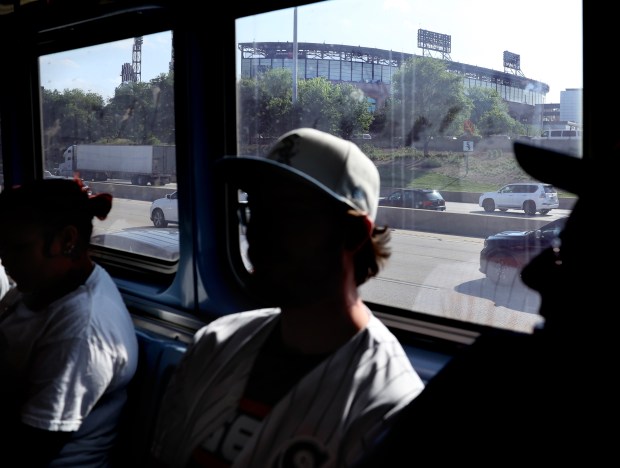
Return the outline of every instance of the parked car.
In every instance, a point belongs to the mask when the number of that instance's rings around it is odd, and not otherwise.
[[[58,175],[53,174],[50,170],[45,170],[43,175],[45,180],[46,179],[65,179],[66,177]],[[92,195],[92,190],[88,184],[87,182],[82,179],[81,178],[84,190],[86,190],[89,195]]]
[[[559,205],[558,195],[556,190],[552,185],[543,183],[534,182],[530,183],[513,183],[505,185],[497,191],[483,193],[479,198],[479,206],[483,208],[487,212],[492,212],[498,209],[505,212],[509,209],[522,210],[528,215],[533,215],[537,212],[543,214],[547,214],[553,209],[557,209]]]
[[[380,198],[379,205],[406,208],[412,208],[442,211],[446,210],[445,200],[439,191],[431,189],[396,189],[387,196]]]
[[[565,224],[567,217],[561,217],[536,230],[522,231],[504,231],[489,236],[485,239],[483,248],[480,253],[479,271],[485,274],[487,278],[495,283],[506,285],[512,283],[525,265],[543,250],[554,243]]]
[[[150,209],[150,219],[156,228],[165,228],[170,223],[178,224],[179,217],[178,216],[178,208],[177,191],[174,192],[165,196],[165,197],[154,200],[151,204]]]

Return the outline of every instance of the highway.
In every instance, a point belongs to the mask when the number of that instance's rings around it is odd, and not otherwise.
[[[397,229],[392,231],[392,255],[385,268],[378,276],[360,288],[362,296],[365,300],[436,315],[517,330],[528,331],[540,320],[537,314],[540,300],[538,294],[524,286],[520,281],[511,286],[498,286],[487,280],[478,270],[479,255],[483,244],[482,238]],[[150,202],[115,198],[112,211],[108,219],[103,221],[95,220],[94,234],[134,227],[153,227],[149,217]],[[480,213],[481,208],[471,204],[449,203],[447,210],[461,210],[465,213]],[[568,210],[558,210],[547,215],[534,215],[550,221],[559,215],[568,215]],[[498,212],[485,216],[511,216],[529,218],[522,212]]]
[[[480,252],[483,246],[483,239],[394,229],[392,233],[392,256],[378,276],[359,288],[365,300],[430,314],[521,331],[529,331],[540,319],[537,313],[541,301],[538,293],[526,287],[519,279],[511,286],[499,286],[486,279],[478,270]]]
[[[161,187],[144,187],[132,186],[129,180],[111,179],[106,182],[89,182],[90,187],[95,193],[98,191],[108,191],[113,194],[118,193],[117,197],[130,199],[150,201],[167,193],[171,193],[177,189],[177,183],[171,183]],[[474,214],[490,215],[502,217],[515,217],[524,219],[545,220],[551,221],[563,216],[568,216],[571,210],[561,209],[556,209],[545,215],[538,213],[532,216],[525,215],[524,211],[516,210],[510,210],[503,212],[497,210],[492,213],[487,213],[476,203],[467,203],[446,201],[446,212],[451,213]],[[125,194],[130,193],[131,196]]]

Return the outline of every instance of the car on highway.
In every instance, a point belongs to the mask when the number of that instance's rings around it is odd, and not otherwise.
[[[43,175],[45,180],[46,179],[65,179],[66,177],[58,175],[53,174],[50,170],[45,170]],[[88,183],[81,179],[82,181],[83,187],[86,192],[90,195],[92,195],[92,190]]]
[[[91,238],[91,248],[103,247],[118,250],[124,253],[131,253],[156,258],[164,261],[175,262],[179,259],[180,255],[179,242],[179,231],[178,227],[170,228],[142,227],[134,227],[116,231],[112,231],[95,234]]]
[[[559,204],[558,195],[556,189],[550,184],[535,182],[528,183],[524,182],[512,183],[505,185],[496,191],[482,193],[479,198],[479,206],[483,208],[487,212],[492,212],[496,210],[505,211],[509,209],[518,210],[522,210],[528,215],[533,215],[537,212],[543,215],[549,213],[553,209],[559,208]]]
[[[177,190],[163,197],[156,199],[151,203],[150,210],[150,219],[155,227],[160,228],[165,228],[170,223],[178,224],[179,219],[178,214],[178,199]]]
[[[503,285],[511,285],[524,266],[534,257],[542,251],[556,242],[559,234],[564,227],[567,217],[562,217],[548,223],[539,229],[522,231],[510,230],[497,233],[487,237],[484,241],[483,248],[480,253],[479,270],[492,282]]]
[[[379,205],[404,208],[413,208],[440,211],[446,211],[446,206],[445,201],[439,190],[430,189],[408,188],[402,189],[395,189],[388,196],[379,198]]]
[[[65,178],[63,176],[55,175],[50,171],[49,170],[45,170],[44,173],[44,179],[61,179]]]

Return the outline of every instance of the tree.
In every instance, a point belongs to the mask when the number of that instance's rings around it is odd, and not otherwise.
[[[299,98],[297,106],[297,110],[300,117],[300,126],[315,128],[349,139],[356,133],[366,133],[373,118],[366,99],[362,91],[350,84],[346,83],[333,84],[323,76],[303,81],[299,84]]]
[[[87,93],[78,89],[64,90],[62,93],[56,90],[51,91],[43,88],[41,92],[42,96],[42,119],[47,125],[43,130],[44,138],[43,142],[47,163],[50,167],[56,166],[60,160],[63,150],[71,144],[89,142],[100,138],[105,134],[105,130],[101,124],[101,119],[104,113],[104,99],[96,93]]]
[[[298,110],[300,119],[298,126],[314,128],[330,133],[338,134],[338,128],[340,111],[337,107],[336,94],[335,86],[324,77],[318,77],[313,79],[303,80],[298,84],[298,100],[296,106]]]
[[[115,94],[106,107],[106,123],[107,137],[127,139],[138,144],[148,144],[154,137],[153,131],[154,125],[152,118],[156,113],[160,95],[159,91],[155,92],[150,83],[132,82],[122,84],[116,88]]]
[[[344,137],[349,138],[355,133],[363,133],[367,131],[373,117],[368,108],[368,103],[363,93],[353,85],[345,83],[335,85],[323,77],[301,80],[298,85],[298,97],[295,104],[292,98],[292,72],[287,69],[271,69],[254,78],[241,79],[238,86],[240,108],[243,112],[239,116],[241,139],[249,144],[264,141],[269,141],[294,127],[308,127],[315,128]]]
[[[429,142],[433,137],[456,133],[462,126],[463,121],[468,118],[471,108],[471,102],[465,94],[462,79],[459,75],[448,72],[443,61],[435,58],[415,56],[406,61],[394,76],[393,83],[394,111],[391,115],[395,128],[399,129],[407,146],[412,145],[417,142],[422,142],[425,157],[429,155]]]
[[[494,108],[482,115],[479,121],[478,127],[481,134],[484,136],[503,134],[514,135],[523,133],[523,125],[514,119],[506,112],[498,108]]]
[[[339,119],[336,123],[338,127],[337,134],[346,139],[351,139],[355,133],[366,133],[373,119],[373,115],[369,108],[368,102],[362,91],[358,88],[348,83],[335,84],[334,93],[334,103],[339,111]]]
[[[260,75],[256,78],[247,78],[241,79],[238,86],[239,108],[243,110],[239,115],[239,125],[241,140],[247,143],[252,143],[262,139],[278,136],[290,127],[290,123],[296,119],[293,109],[292,98],[292,74],[290,70],[284,69],[272,69]]]
[[[511,135],[523,133],[523,126],[509,115],[507,105],[496,90],[489,88],[483,88],[477,87],[468,89],[467,95],[472,102],[473,106],[470,118],[481,135],[486,136],[497,134],[509,134]]]
[[[174,86],[174,79],[173,72],[163,73],[150,81],[150,87],[153,98],[153,109],[154,113],[149,124],[151,137],[149,144],[174,144],[176,140],[175,127]]]

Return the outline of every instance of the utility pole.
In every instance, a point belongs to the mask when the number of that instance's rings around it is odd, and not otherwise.
[[[298,60],[298,54],[297,31],[297,7],[295,7],[294,12],[293,51],[293,59],[292,82],[292,101],[294,105],[297,101],[297,82]]]

